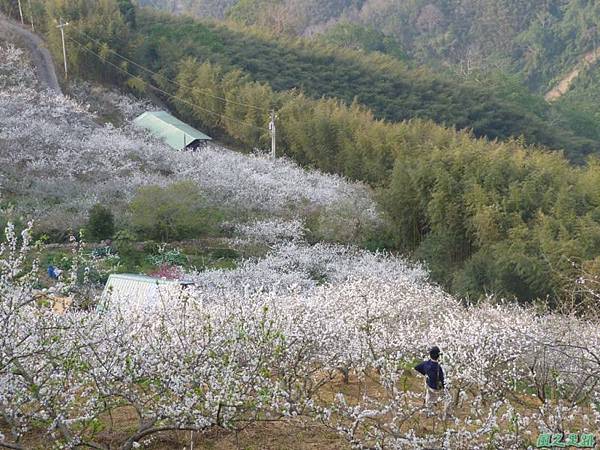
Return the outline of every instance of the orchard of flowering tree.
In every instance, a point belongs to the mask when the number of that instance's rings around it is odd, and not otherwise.
[[[600,429],[600,329],[598,322],[492,298],[468,306],[429,281],[427,269],[396,256],[333,243],[309,242],[304,222],[318,208],[321,230],[376,227],[380,219],[367,188],[338,177],[305,171],[287,161],[273,161],[214,147],[199,154],[172,154],[160,143],[127,127],[99,126],[82,104],[41,91],[18,49],[0,48],[0,154],[2,190],[21,215],[31,214],[35,220],[20,227],[8,222],[0,249],[0,447],[13,449],[50,448],[132,449],[157,447],[167,432],[200,444],[218,432],[237,434],[251,428],[268,432],[274,424],[307,427],[329,437],[320,448],[390,449],[431,448],[462,449],[517,449],[535,446],[539,435],[550,433],[594,433]],[[185,289],[170,287],[161,290],[159,301],[138,304],[116,294],[89,300],[87,307],[56,314],[39,301],[40,270],[33,236],[36,228],[79,227],[86,210],[99,199],[125,205],[140,186],[168,184],[172,180],[190,180],[197,184],[210,202],[271,217],[234,223],[235,240],[242,246],[266,245],[266,254],[244,260],[231,270],[188,271],[185,277],[195,283]],[[446,383],[441,399],[445,414],[427,415],[424,384],[413,369],[433,343],[442,348]],[[55,288],[66,295],[79,287],[79,266],[73,265]],[[76,255],[80,245],[72,238],[69,246]]]
[[[33,294],[37,267],[27,263],[31,242],[28,228],[18,237],[9,224],[1,250],[0,297],[0,380],[1,444],[9,448],[31,448],[32,436],[63,448],[133,448],[154,443],[153,438],[166,431],[195,431],[199,437],[216,429],[237,430],[262,423],[298,420],[316,424],[337,434],[353,448],[522,448],[532,444],[540,433],[594,432],[600,425],[600,371],[598,323],[489,301],[468,308],[428,282],[426,272],[397,258],[336,245],[309,246],[301,242],[280,242],[265,259],[246,262],[240,269],[189,274],[196,284],[186,290],[164,289],[158,302],[134,305],[114,294],[105,308],[57,314],[39,305]],[[444,394],[445,418],[426,418],[423,405],[424,389],[410,371],[431,343],[437,343],[444,351],[443,363],[448,381]],[[118,439],[107,435],[117,411],[129,411],[134,425],[117,433]]]
[[[112,95],[114,106],[127,123],[117,129],[111,123],[100,124],[82,101],[54,94],[40,89],[32,71],[23,60],[23,53],[12,46],[0,49],[0,141],[2,148],[0,155],[0,181],[4,191],[9,193],[17,200],[19,213],[36,219],[36,228],[47,233],[60,229],[77,229],[82,226],[86,212],[97,202],[109,204],[117,211],[124,210],[139,187],[149,185],[165,185],[181,180],[190,180],[196,183],[212,204],[236,210],[237,214],[259,213],[287,217],[312,215],[318,217],[325,234],[335,233],[326,217],[335,217],[339,228],[351,235],[352,230],[376,226],[378,222],[375,202],[370,197],[368,188],[358,183],[349,183],[341,177],[303,170],[290,161],[283,159],[272,161],[259,155],[243,155],[214,145],[201,153],[175,153],[165,144],[147,135],[130,125],[130,120],[152,105]]]

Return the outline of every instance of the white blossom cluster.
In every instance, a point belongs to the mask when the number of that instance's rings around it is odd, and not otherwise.
[[[312,246],[299,242],[286,242],[275,245],[267,256],[259,259],[255,258],[242,261],[235,270],[215,270],[193,273],[188,275],[194,282],[200,293],[212,297],[227,295],[235,297],[252,295],[258,293],[268,293],[276,295],[284,295],[293,293],[301,295],[313,292],[315,288],[321,285],[337,285],[351,279],[362,278],[366,276],[377,279],[382,282],[406,279],[426,281],[428,274],[419,266],[409,264],[403,260],[350,247],[320,243]]]
[[[69,94],[76,100],[87,105],[90,110],[97,114],[113,113],[117,122],[121,123],[131,121],[143,113],[147,111],[155,110],[157,107],[149,100],[135,98],[132,96],[123,94],[99,85],[95,85],[84,81],[80,82],[72,83]]]
[[[0,89],[3,89],[19,85],[32,87],[38,84],[33,70],[30,65],[23,63],[25,55],[23,51],[11,45],[4,47],[0,47]]]
[[[272,218],[264,220],[258,220],[248,223],[240,223],[232,225],[235,232],[239,237],[235,242],[242,245],[249,243],[247,241],[262,243],[269,245],[273,245],[283,242],[300,242],[304,240],[306,230],[301,220],[297,219],[287,220],[280,218]]]

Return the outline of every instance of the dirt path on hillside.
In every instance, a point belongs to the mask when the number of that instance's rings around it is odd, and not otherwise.
[[[58,94],[62,93],[51,56],[42,39],[38,36],[30,31],[15,23],[0,13],[0,36],[10,41],[16,38],[27,48],[38,79],[51,90]]]
[[[578,77],[582,70],[584,70],[595,64],[600,58],[600,46],[598,48],[586,54],[581,61],[577,64],[575,68],[564,77],[561,80],[556,86],[545,95],[546,101],[551,102],[558,100],[563,95],[569,91],[574,80]]]

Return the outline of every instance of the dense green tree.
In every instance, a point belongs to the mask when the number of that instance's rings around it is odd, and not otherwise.
[[[87,233],[86,238],[97,241],[112,238],[115,231],[114,217],[110,209],[101,204],[97,204],[90,210],[86,229]]]
[[[324,33],[322,39],[337,46],[370,52],[375,51],[381,52],[395,57],[401,59],[406,59],[406,54],[402,49],[401,45],[395,38],[386,35],[381,31],[368,26],[363,26],[348,22],[342,22],[331,28]]]
[[[209,207],[195,183],[182,181],[163,188],[159,186],[148,186],[140,188],[130,205],[131,219],[131,224],[141,237],[166,242],[186,238],[196,238],[202,235],[213,231],[221,216],[215,209]]]
[[[221,79],[222,75],[220,67],[208,63],[199,65],[192,59],[188,59],[183,62],[177,78],[178,87],[177,96],[185,100],[185,102],[177,102],[178,109],[186,116],[191,117],[213,130],[221,126],[221,122],[225,107],[224,94],[221,85]]]
[[[46,3],[46,18],[49,46],[58,61],[62,59],[62,45],[60,33],[55,24],[61,19],[70,23],[66,36],[68,62],[71,73],[84,75],[88,78],[95,77],[105,81],[121,81],[129,78],[123,73],[103,61],[108,61],[127,70],[127,64],[112,52],[128,53],[130,32],[126,20],[135,20],[133,16],[123,17],[121,5],[127,13],[126,3],[109,0],[94,1],[90,0],[51,0]]]
[[[136,15],[135,8],[131,0],[118,0],[118,4],[120,12],[126,24],[134,29],[136,25]]]

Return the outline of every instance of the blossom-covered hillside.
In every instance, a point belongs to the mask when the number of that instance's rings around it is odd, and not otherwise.
[[[195,283],[184,289],[177,285],[162,289],[160,299],[137,308],[128,298],[110,297],[101,307],[74,308],[59,316],[35,295],[40,278],[29,226],[19,235],[10,223],[0,250],[0,446],[17,449],[45,448],[152,449],[181,448],[194,441],[195,448],[210,448],[221,433],[234,436],[237,448],[244,444],[237,439],[250,429],[257,433],[248,445],[266,449],[270,431],[302,427],[317,448],[392,449],[433,448],[458,449],[520,449],[534,446],[540,433],[575,433],[583,440],[600,428],[600,329],[597,322],[516,306],[493,299],[468,307],[428,281],[427,271],[397,256],[329,243],[309,243],[304,237],[303,211],[317,206],[338,223],[345,220],[378,221],[366,188],[338,178],[301,170],[289,162],[242,155],[218,147],[193,154],[172,153],[159,143],[128,128],[100,127],[86,109],[69,99],[40,92],[16,49],[8,48],[0,56],[0,146],[2,189],[22,212],[34,212],[38,221],[78,222],[81,213],[99,197],[117,204],[129,198],[138,186],[184,179],[196,181],[210,200],[241,210],[259,211],[270,217],[232,225],[239,245],[264,245],[269,249],[264,257],[247,259],[231,270],[190,271],[185,276]],[[446,382],[435,412],[424,407],[425,389],[413,368],[434,343],[442,348]],[[79,282],[76,264],[58,286],[66,296]],[[279,447],[303,449],[303,442],[291,431]]]
[[[164,185],[179,180],[192,180],[198,184],[210,202],[243,211],[259,212],[288,217],[301,216],[313,210],[326,211],[325,215],[334,215],[349,227],[377,222],[377,213],[368,189],[362,185],[348,182],[340,177],[302,169],[287,159],[271,160],[263,156],[244,155],[215,145],[196,153],[174,152],[164,144],[132,127],[127,119],[123,127],[116,128],[110,124],[99,125],[81,102],[40,89],[20,50],[8,46],[0,50],[0,163],[3,168],[0,180],[3,193],[17,199],[23,214],[35,214],[39,226],[44,228],[77,229],[89,208],[97,202],[105,202],[122,209],[138,187],[153,184]],[[113,95],[124,117],[130,119],[150,105]]]

